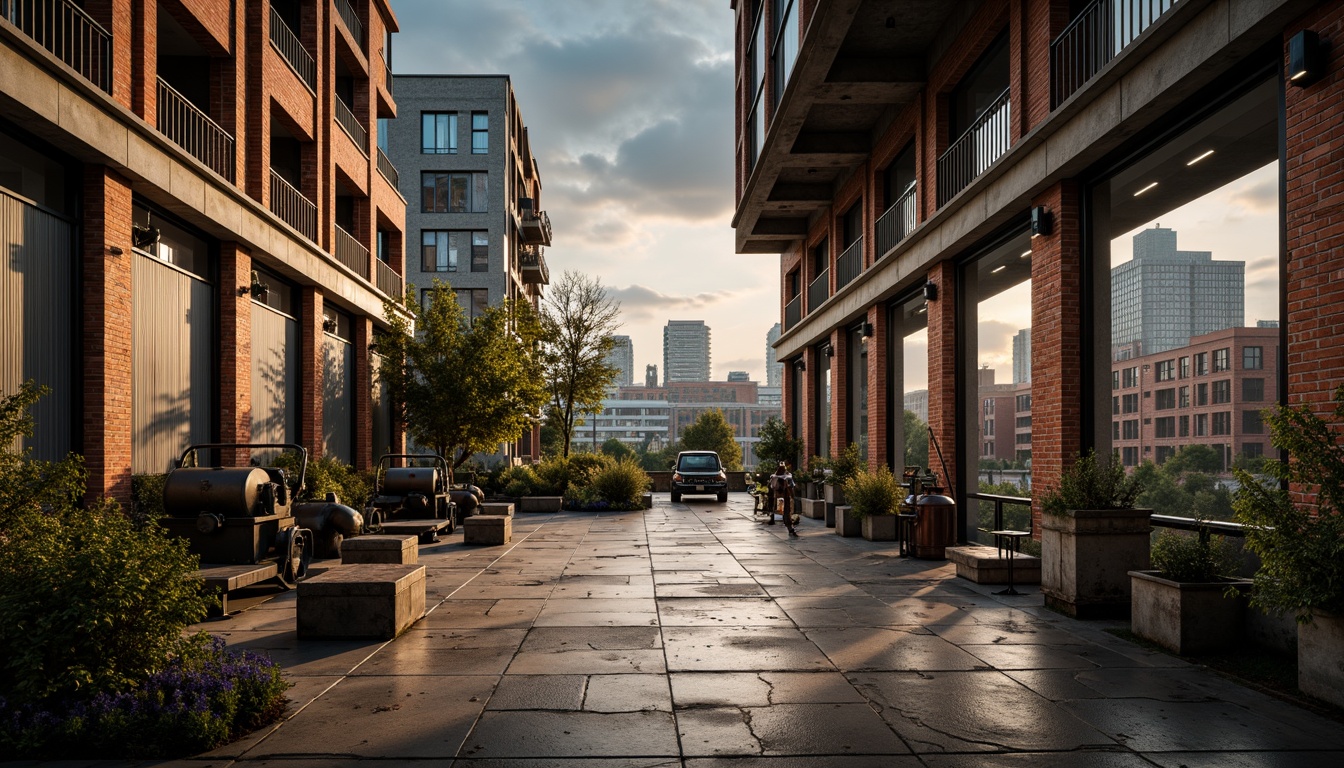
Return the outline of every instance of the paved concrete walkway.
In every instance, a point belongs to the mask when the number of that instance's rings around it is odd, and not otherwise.
[[[804,519],[799,540],[752,520],[750,497],[736,493],[727,505],[697,501],[672,505],[665,494],[645,513],[528,515],[517,516],[511,546],[466,549],[459,533],[420,551],[428,572],[428,615],[393,643],[296,641],[293,595],[284,595],[232,618],[202,625],[239,646],[266,650],[287,669],[294,701],[284,724],[181,766],[360,766],[417,762],[466,768],[497,766],[613,767],[630,766],[857,768],[864,766],[1104,766],[1281,766],[1344,766],[1344,727],[1163,654],[1149,652],[1102,631],[1108,624],[1077,622],[1046,611],[1035,588],[1013,599],[955,577],[949,564],[898,558],[895,546],[839,537],[816,521]]]

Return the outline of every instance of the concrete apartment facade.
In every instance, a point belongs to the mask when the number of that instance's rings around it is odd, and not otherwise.
[[[719,409],[735,431],[735,440],[742,449],[744,466],[753,467],[758,463],[754,448],[760,439],[760,428],[770,416],[780,417],[780,405],[777,397],[771,402],[761,397],[761,390],[769,390],[750,380],[731,381],[675,382],[662,386],[617,386],[603,402],[603,412],[576,433],[576,440],[595,448],[613,437],[633,448],[647,446],[655,450],[680,439],[681,433],[707,411]]]
[[[634,382],[634,368],[633,345],[630,337],[623,335],[612,336],[613,346],[607,358],[608,364],[618,369],[618,373],[615,382],[617,386],[632,386]]]
[[[0,273],[5,302],[0,310],[0,389],[9,394],[30,377],[53,391],[36,410],[38,434],[31,444],[45,458],[76,451],[85,457],[90,492],[129,500],[132,473],[166,471],[186,444],[206,442],[297,442],[314,455],[331,454],[362,468],[402,440],[391,428],[375,382],[376,356],[370,351],[383,322],[383,299],[400,295],[405,204],[376,153],[378,120],[396,116],[389,62],[396,19],[385,0],[232,3],[215,0],[0,2],[0,236],[10,257]]]
[[[1333,331],[1344,311],[1337,274],[1344,262],[1344,231],[1338,226],[1344,141],[1337,118],[1344,98],[1344,3],[1245,0],[896,2],[873,0],[736,0],[737,62],[736,243],[739,253],[781,253],[779,359],[785,363],[784,412],[808,455],[834,453],[852,442],[864,446],[870,466],[900,463],[903,402],[927,389],[928,420],[957,499],[976,492],[985,421],[976,370],[986,366],[1009,371],[1012,335],[1029,327],[1030,368],[1014,374],[1030,382],[1013,395],[1013,432],[1018,435],[1016,397],[1029,396],[1032,482],[1051,484],[1079,451],[1138,448],[1138,440],[1112,439],[1112,277],[1134,232],[1164,226],[1180,230],[1182,246],[1246,264],[1245,317],[1274,324],[1282,353],[1267,373],[1266,400],[1324,408],[1344,373],[1344,341]],[[1233,207],[1257,218],[1256,243],[1229,216],[1205,226],[1191,213]],[[976,509],[960,509],[960,536],[973,532]],[[1148,310],[1159,318],[1181,306],[1171,299]],[[1219,195],[1260,189],[1256,203]]]
[[[663,367],[664,385],[679,382],[708,382],[711,374],[711,357],[710,328],[702,321],[687,321],[669,320],[663,329]]]

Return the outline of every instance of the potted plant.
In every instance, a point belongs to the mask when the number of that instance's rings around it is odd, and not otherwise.
[[[1180,654],[1188,654],[1219,650],[1237,641],[1241,634],[1244,609],[1244,594],[1251,582],[1230,578],[1240,565],[1236,552],[1223,537],[1210,535],[1206,528],[1191,535],[1164,529],[1153,542],[1151,554],[1152,570],[1131,570],[1132,603],[1131,628],[1134,633]]]
[[[1141,489],[1139,477],[1129,474],[1115,457],[1102,463],[1091,450],[1064,469],[1057,484],[1046,489],[1040,499],[1042,514],[1041,538],[1042,590],[1047,606],[1077,618],[1128,616],[1131,604],[1130,571],[1149,569],[1150,527],[1151,510],[1133,508]]]
[[[1288,452],[1291,462],[1266,461],[1260,478],[1240,468],[1235,472],[1239,487],[1233,501],[1238,520],[1246,527],[1246,547],[1260,557],[1261,566],[1254,576],[1250,604],[1267,612],[1295,614],[1298,624],[1298,686],[1303,692],[1344,707],[1344,604],[1344,457],[1337,441],[1340,427],[1344,422],[1344,384],[1335,391],[1333,415],[1328,421],[1302,406],[1281,408],[1264,412],[1274,446]]]
[[[830,467],[829,459],[819,456],[813,456],[809,462],[807,475],[803,479],[803,494],[806,498],[817,499],[822,498],[821,489],[824,483],[825,474]]]
[[[844,484],[844,491],[850,503],[848,507],[842,506],[839,510],[848,510],[837,519],[837,533],[841,535],[852,535],[852,520],[857,518],[862,537],[871,541],[896,541],[897,512],[905,491],[888,468],[881,465],[876,472],[861,471],[851,476]]]

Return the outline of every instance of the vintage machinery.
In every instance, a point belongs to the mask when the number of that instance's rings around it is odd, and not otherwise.
[[[929,470],[918,467],[906,467],[903,473],[903,479],[910,491],[900,509],[902,514],[915,514],[913,552],[916,558],[938,560],[945,559],[945,548],[956,545],[956,508],[954,500],[944,495],[935,475]]]
[[[386,454],[379,459],[376,494],[365,509],[366,531],[385,531],[394,530],[415,533],[426,541],[433,541],[439,531],[451,532],[455,529],[457,507],[448,488],[449,469],[445,459],[435,454]],[[394,463],[404,463],[410,466],[393,466]]]

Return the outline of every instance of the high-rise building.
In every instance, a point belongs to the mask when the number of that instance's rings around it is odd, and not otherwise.
[[[634,368],[632,340],[628,335],[613,336],[613,345],[606,362],[619,370],[614,382],[614,386],[631,386],[633,382],[633,372]]]
[[[745,382],[750,381],[750,376],[749,372],[743,371],[730,371],[727,377],[727,381],[732,382]]]
[[[710,379],[710,328],[702,321],[683,321],[671,320],[666,324],[663,334],[663,369],[664,383],[706,381]]]
[[[1013,384],[1019,384],[1031,382],[1031,338],[1030,329],[1020,329],[1013,339]]]
[[[766,387],[781,387],[783,364],[778,361],[774,345],[782,334],[782,327],[781,323],[775,323],[767,333],[766,356]]]
[[[1155,227],[1143,231],[1133,237],[1133,259],[1114,267],[1111,272],[1111,310],[1113,359],[1118,360],[1159,353],[1187,345],[1192,337],[1243,325],[1245,297],[1244,282],[1245,262],[1213,260],[1210,251],[1178,251],[1176,230]]]

